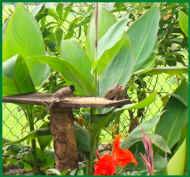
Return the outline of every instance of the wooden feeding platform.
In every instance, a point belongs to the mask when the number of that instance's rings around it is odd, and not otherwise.
[[[63,97],[65,98],[58,100],[60,101],[55,103],[58,104],[59,104],[60,107],[65,108],[74,108],[89,107],[93,108],[110,107],[121,106],[126,104],[129,102],[128,99],[118,100],[110,100],[103,97]],[[29,94],[13,96],[9,96],[3,97],[3,102],[6,103],[24,104],[43,105],[50,105],[50,104],[55,102],[57,99],[53,97],[53,94],[45,94],[39,93],[35,93],[33,94]]]
[[[121,100],[111,100],[101,97],[82,97],[66,96],[66,95],[59,99],[55,97],[55,93],[53,94],[34,93],[32,94],[28,94],[13,96],[9,96],[3,97],[3,102],[6,103],[24,104],[41,105],[47,106],[49,108],[50,118],[50,130],[52,135],[54,147],[55,159],[55,165],[57,169],[61,171],[65,169],[72,169],[76,167],[78,163],[78,154],[75,136],[73,125],[73,120],[74,122],[72,108],[76,108],[87,107],[91,108],[112,107],[116,107],[124,105],[129,103],[129,100],[125,99]]]

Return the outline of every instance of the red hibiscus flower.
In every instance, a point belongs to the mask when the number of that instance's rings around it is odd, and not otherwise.
[[[97,151],[97,155],[98,159],[95,163],[94,170],[94,175],[112,175],[116,172],[116,168],[117,166],[122,167],[124,167],[130,163],[132,163],[135,165],[137,165],[137,161],[132,153],[132,152],[127,149],[122,149],[120,146],[120,137],[121,136],[117,135],[114,140],[113,143],[112,155],[108,154],[105,154],[102,156],[99,155]]]
[[[113,157],[115,161],[115,163],[117,166],[124,167],[130,163],[134,163],[132,164],[137,165],[137,161],[134,156],[132,152],[130,150],[126,149],[122,149],[120,146],[120,141],[121,137],[118,135],[117,135],[114,140],[113,145],[113,152],[112,150]]]
[[[113,157],[109,154],[105,154],[99,158],[98,161],[96,161],[94,169],[95,171],[94,170],[94,175],[113,175],[115,173],[116,169],[116,167],[114,163]]]

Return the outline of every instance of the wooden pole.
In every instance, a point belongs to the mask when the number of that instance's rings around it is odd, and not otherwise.
[[[51,133],[53,137],[53,141],[55,154],[55,162],[56,168],[60,171],[67,169],[73,169],[77,167],[78,157],[77,146],[74,132],[73,123],[73,116],[72,109],[70,108],[64,108],[64,109],[57,106],[55,107],[57,108],[51,108],[50,113],[51,117],[50,126]]]

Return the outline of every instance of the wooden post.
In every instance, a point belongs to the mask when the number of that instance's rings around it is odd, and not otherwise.
[[[74,132],[73,123],[73,116],[72,109],[70,108],[59,108],[59,107],[55,105],[50,111],[51,118],[50,125],[50,129],[53,137],[53,141],[55,154],[55,162],[56,168],[60,171],[67,169],[73,169],[77,167],[78,157],[77,146]]]

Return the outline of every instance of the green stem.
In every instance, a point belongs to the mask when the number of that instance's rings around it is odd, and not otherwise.
[[[91,136],[91,150],[89,156],[88,171],[88,175],[93,175],[94,163],[95,156],[97,141],[97,134],[92,133]]]
[[[89,155],[88,170],[88,175],[93,175],[93,169],[95,156],[96,148],[98,140],[98,135],[97,137],[98,133],[99,135],[98,130],[96,130],[93,126],[93,120],[92,122],[93,114],[97,113],[96,112],[96,109],[92,109],[91,107],[90,116],[90,129],[91,145],[91,150]],[[95,10],[95,25],[96,29],[95,46],[95,58],[97,59],[98,40],[98,18],[99,12],[98,7],[98,3],[96,3]],[[96,96],[99,95],[99,78],[96,68],[94,71],[95,84],[97,89],[96,90]]]
[[[34,120],[32,112],[32,107],[30,106],[26,106],[25,108],[24,106],[24,111],[26,116],[28,120],[30,132],[34,132],[35,130],[34,124]],[[31,146],[33,158],[33,170],[35,173],[39,171],[37,160],[36,147],[36,141],[34,137],[32,137],[31,140]]]
[[[90,120],[89,129],[91,142],[90,146],[91,148],[88,159],[88,175],[93,175],[94,167],[94,161],[96,153],[94,152],[96,152],[97,142],[98,144],[98,139],[99,131],[95,128],[93,124],[94,124],[92,120],[94,113],[95,115],[96,109],[91,108],[90,111]]]

